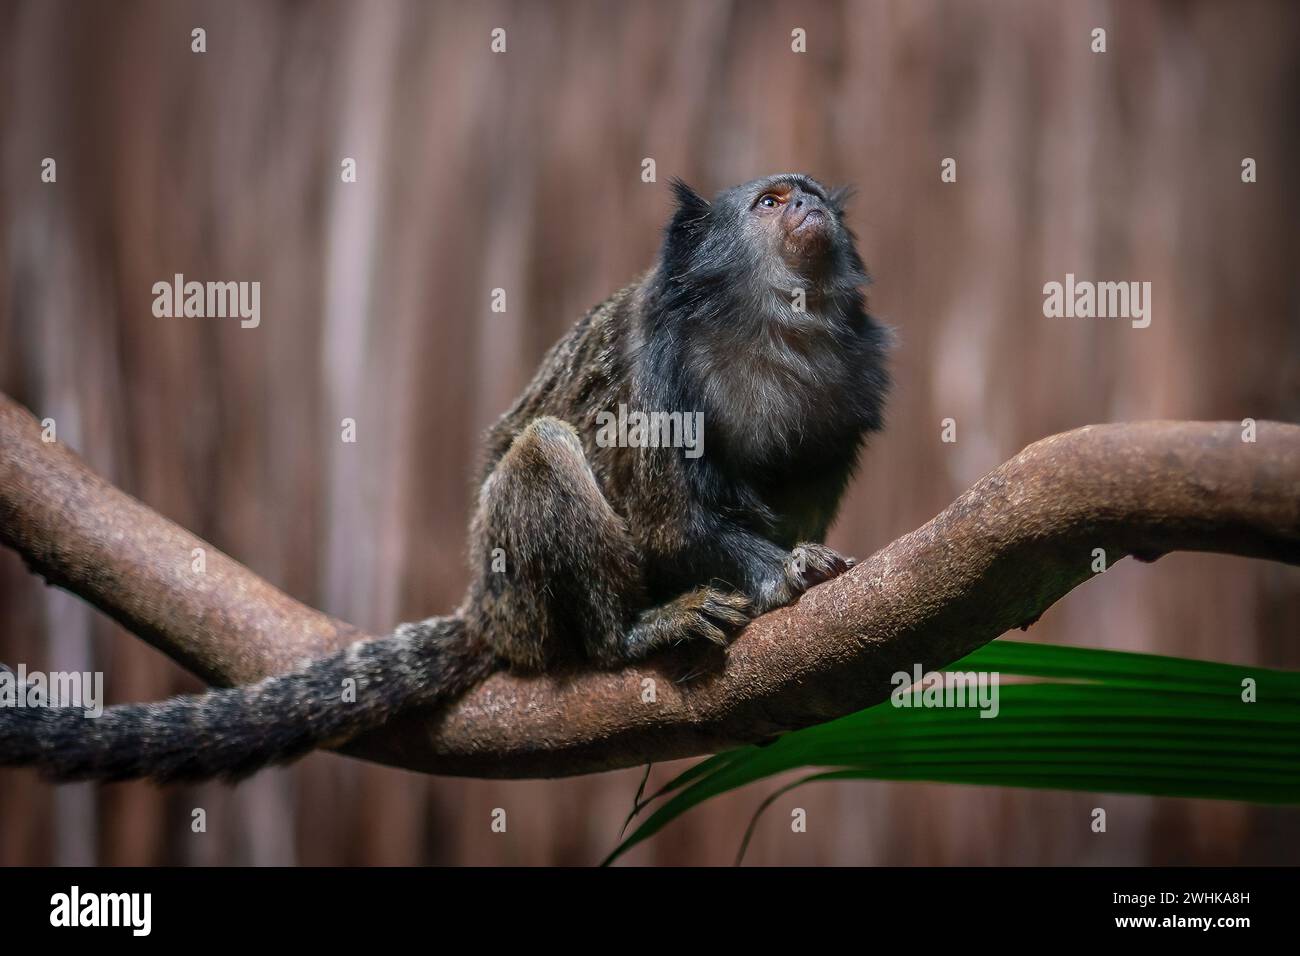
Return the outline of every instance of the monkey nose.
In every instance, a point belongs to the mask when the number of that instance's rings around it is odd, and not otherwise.
[[[789,232],[797,233],[824,225],[828,218],[825,208],[818,198],[806,194],[802,194],[795,197],[789,204]]]

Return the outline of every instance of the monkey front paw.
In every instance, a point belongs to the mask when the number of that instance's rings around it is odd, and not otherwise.
[[[807,542],[797,546],[787,558],[785,564],[787,577],[800,592],[839,575],[848,570],[856,564],[855,559],[840,554],[833,549],[819,543]]]
[[[761,589],[756,605],[756,611],[760,613],[792,603],[806,590],[843,573],[855,565],[856,561],[818,543],[807,542],[797,546],[786,558],[778,573]]]

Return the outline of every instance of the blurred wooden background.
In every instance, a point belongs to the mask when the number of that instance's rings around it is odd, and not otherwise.
[[[830,543],[862,556],[928,519],[983,473],[1039,437],[1087,423],[1155,418],[1300,420],[1300,282],[1298,278],[1300,7],[1279,3],[1032,2],[676,3],[171,2],[102,4],[0,1],[0,389],[58,423],[58,435],[108,478],[306,602],[374,631],[453,607],[465,582],[464,533],[477,437],[518,391],[544,350],[577,316],[650,264],[669,205],[666,178],[679,174],[705,192],[788,168],[860,187],[850,213],[873,276],[872,308],[899,332],[889,430],[871,449]],[[640,773],[518,783],[426,778],[322,754],[238,786],[47,788],[28,774],[0,773],[0,863],[594,863],[614,844]],[[763,818],[748,863],[1300,863],[1300,813],[1234,804],[934,786],[838,783],[788,793]],[[1125,561],[1048,612],[1028,638],[1300,668],[1300,570],[1215,556],[1173,555],[1150,567]],[[197,690],[197,681],[75,599],[44,586],[9,551],[0,555],[0,660],[33,668],[104,670],[111,703]],[[699,809],[629,856],[634,863],[728,863],[769,782]],[[1123,321],[1043,318],[1041,285],[1070,271],[1083,278],[1153,282],[1154,322],[1142,331]],[[151,285],[179,273],[197,280],[260,280],[262,326],[246,331],[233,320],[153,317]],[[1088,811],[1106,806],[1110,832],[1091,834]],[[793,806],[808,810],[808,833],[789,832]],[[58,184],[40,183],[42,158],[57,158]],[[507,54],[489,52],[490,29],[507,29]],[[640,182],[641,158],[656,159],[660,183]],[[940,183],[942,158],[958,159],[958,183]],[[359,183],[340,183],[342,158],[357,159]],[[358,421],[358,443],[339,442],[341,418]],[[490,832],[492,808],[508,809],[508,833]],[[957,444],[939,442],[944,417],[957,419]],[[1258,160],[1259,182],[1240,182],[1245,156]],[[792,28],[807,30],[807,54],[790,52]],[[1092,28],[1107,29],[1107,53],[1090,52]],[[193,27],[207,29],[207,53],[190,52]],[[488,308],[494,287],[508,290],[506,314]],[[190,832],[196,807],[207,810],[207,833]]]

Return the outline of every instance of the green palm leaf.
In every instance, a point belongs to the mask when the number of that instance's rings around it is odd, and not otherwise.
[[[1300,673],[1134,653],[996,641],[946,668],[1038,679],[999,686],[999,711],[995,719],[982,718],[975,708],[897,708],[888,701],[834,721],[786,734],[766,745],[745,747],[706,759],[672,780],[646,801],[637,803],[634,816],[654,802],[664,802],[608,856],[607,864],[699,803],[750,783],[800,768],[825,768],[779,790],[760,805],[758,813],[786,791],[813,781],[856,779],[919,781],[1223,799],[1282,804],[1300,803]],[[1254,703],[1242,700],[1246,680],[1254,681]],[[753,831],[753,821],[742,843],[741,854]]]

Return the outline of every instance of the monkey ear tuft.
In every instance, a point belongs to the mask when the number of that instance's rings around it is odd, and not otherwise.
[[[680,178],[673,177],[670,181],[678,206],[677,213],[674,218],[676,222],[687,223],[707,216],[710,210],[710,203],[701,196]]]
[[[844,212],[844,206],[856,194],[857,190],[855,186],[846,184],[832,188],[828,195],[827,201],[836,214],[842,216]]]

